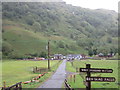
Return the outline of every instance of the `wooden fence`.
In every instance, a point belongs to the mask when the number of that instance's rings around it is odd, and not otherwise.
[[[17,83],[9,87],[2,87],[2,90],[12,90],[10,89],[15,90],[22,90],[22,86],[21,83],[23,82],[18,82],[20,83]]]
[[[48,68],[35,67],[33,67],[33,73],[43,73],[48,72]],[[58,62],[51,67],[52,68],[53,68],[59,65],[59,63],[63,60],[59,60],[59,62]]]
[[[65,81],[64,80],[66,90],[73,90],[69,84],[68,85],[66,78]]]
[[[48,69],[46,68],[34,67],[33,69],[33,73],[43,73],[48,72]]]

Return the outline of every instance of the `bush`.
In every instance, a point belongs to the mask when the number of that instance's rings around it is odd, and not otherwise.
[[[89,56],[93,56],[93,51],[91,50],[89,50],[88,53]]]
[[[58,46],[60,48],[65,48],[64,43],[65,42],[59,41]]]
[[[41,30],[41,26],[40,23],[36,22],[34,22],[33,26],[35,30],[36,31],[40,31]]]
[[[2,52],[4,56],[6,56],[10,55],[13,50],[11,44],[7,43],[8,42],[3,42],[2,45]]]
[[[25,20],[27,24],[32,26],[34,22],[34,20],[32,16],[29,15],[25,17]]]
[[[47,55],[44,51],[40,53],[40,57],[47,58]]]

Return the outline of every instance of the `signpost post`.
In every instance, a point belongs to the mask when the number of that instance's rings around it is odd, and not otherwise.
[[[91,77],[91,73],[111,73],[114,71],[111,69],[103,69],[95,68],[91,68],[91,65],[90,64],[86,64],[86,68],[80,68],[79,71],[82,72],[86,72],[87,73],[86,80],[86,90],[91,90],[91,81],[95,81],[104,82],[115,82],[116,79],[113,77]]]
[[[88,68],[87,77],[91,77],[90,71],[88,70],[90,70],[90,66],[92,65],[88,64],[86,66],[87,70]],[[89,90],[90,90],[91,86],[91,81],[87,81],[86,84],[87,82],[86,89]]]

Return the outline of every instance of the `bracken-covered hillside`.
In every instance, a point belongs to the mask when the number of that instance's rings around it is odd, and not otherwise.
[[[61,3],[47,3],[23,2],[19,3],[11,2],[4,2],[3,4],[2,2],[3,18],[3,28],[2,32],[3,36],[3,52],[4,56],[13,57],[27,57],[28,55],[35,54],[47,53],[47,51],[45,48],[47,44],[47,41],[50,40],[51,54],[60,53],[64,54],[75,53],[79,54],[80,53],[89,54],[87,53],[93,51],[97,50],[97,54],[99,52],[107,53],[112,51],[116,52],[118,48],[118,21],[117,12],[113,11],[100,9],[94,10],[77,7],[71,5],[67,5],[67,4],[63,2]]]

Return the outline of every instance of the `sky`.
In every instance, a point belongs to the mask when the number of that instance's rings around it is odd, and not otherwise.
[[[64,1],[68,4],[72,4],[74,6],[79,6],[84,8],[97,9],[102,9],[115,10],[117,13],[118,11],[118,3],[120,0],[62,0]]]

